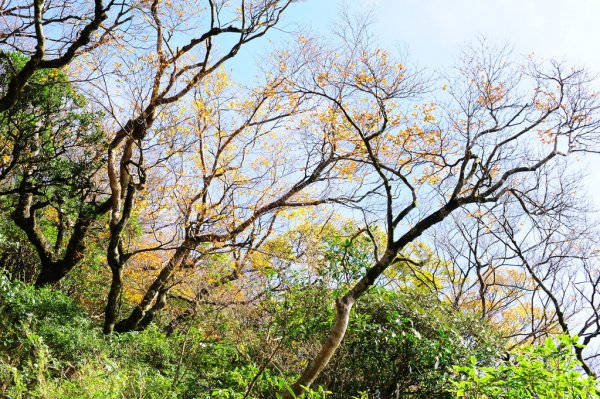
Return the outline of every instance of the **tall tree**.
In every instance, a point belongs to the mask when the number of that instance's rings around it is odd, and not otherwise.
[[[179,179],[176,188],[177,208],[181,210],[178,226],[182,241],[148,288],[143,298],[130,315],[115,326],[116,331],[126,331],[143,327],[163,305],[170,286],[168,282],[191,256],[196,264],[202,264],[205,255],[220,249],[246,247],[248,251],[254,251],[279,224],[278,220],[285,209],[310,207],[323,204],[350,201],[353,195],[346,190],[338,190],[334,180],[340,174],[337,164],[339,157],[332,142],[328,128],[322,125],[323,131],[313,130],[306,123],[311,120],[313,103],[308,97],[294,96],[283,82],[290,73],[283,64],[279,71],[272,70],[263,88],[251,90],[246,100],[241,95],[241,90],[236,88],[236,100],[215,90],[209,86],[209,93],[222,95],[212,99],[208,96],[196,97],[197,111],[192,126],[197,139],[190,152],[181,154],[186,161],[176,162],[188,177]],[[233,277],[237,274],[234,266]]]
[[[186,2],[163,2],[156,0],[141,5],[134,17],[134,28],[119,41],[126,51],[118,51],[113,59],[121,60],[114,65],[119,70],[127,67],[136,74],[118,73],[116,82],[122,86],[127,79],[134,87],[128,100],[130,115],[124,112],[114,113],[117,123],[108,150],[108,177],[111,192],[110,237],[107,252],[108,263],[112,272],[112,283],[106,310],[105,331],[111,332],[115,324],[117,300],[123,287],[123,270],[130,256],[123,244],[123,234],[135,208],[136,196],[145,188],[146,176],[144,150],[148,142],[148,134],[159,114],[169,108],[173,110],[177,103],[189,97],[193,90],[207,77],[217,72],[224,63],[234,57],[243,46],[263,36],[278,23],[282,14],[292,1],[242,1],[231,4],[224,2],[207,1],[206,7],[197,6],[190,8]],[[117,102],[104,104],[110,112],[123,106]],[[115,86],[107,85],[106,89],[112,92]],[[134,53],[135,57],[127,57],[128,51]],[[174,263],[178,263],[182,257],[178,255]],[[140,58],[144,60],[144,64],[139,63]],[[125,121],[118,121],[125,115]]]
[[[406,248],[430,228],[442,222],[459,209],[469,209],[481,204],[498,202],[540,188],[544,182],[539,179],[540,171],[554,167],[559,159],[574,153],[593,149],[597,142],[597,99],[588,87],[591,78],[581,69],[566,69],[561,63],[526,60],[524,65],[515,65],[505,48],[493,49],[483,44],[467,49],[455,76],[447,84],[447,103],[433,103],[401,108],[399,102],[415,91],[405,67],[392,60],[386,51],[374,49],[365,30],[353,26],[342,33],[341,47],[323,54],[321,63],[313,68],[308,78],[320,83],[318,88],[297,87],[329,100],[332,120],[338,122],[337,136],[356,149],[355,161],[359,172],[371,183],[370,201],[366,202],[375,220],[385,226],[386,244],[378,250],[377,260],[336,302],[336,317],[330,334],[289,392],[282,393],[286,398],[302,393],[323,370],[341,343],[346,331],[351,309]]]
[[[0,195],[13,201],[9,207],[13,221],[25,234],[35,249],[40,260],[40,271],[35,282],[39,286],[57,282],[82,260],[85,254],[84,244],[90,224],[108,210],[107,203],[101,201],[102,191],[101,184],[97,183],[99,169],[104,165],[103,134],[97,122],[98,115],[85,109],[85,100],[73,88],[63,73],[51,70],[36,72],[20,96],[16,106],[0,113],[1,126],[0,137],[3,147],[0,168]],[[12,53],[7,55],[12,65],[21,66],[28,61],[23,55]],[[9,84],[12,75],[0,77],[1,84]]]

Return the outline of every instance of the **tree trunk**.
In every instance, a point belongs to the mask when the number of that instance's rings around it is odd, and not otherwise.
[[[383,256],[356,284],[346,295],[336,302],[336,315],[333,328],[329,336],[314,359],[304,371],[296,382],[291,387],[291,393],[287,390],[281,393],[283,399],[291,399],[303,393],[311,385],[321,372],[325,368],[344,338],[348,324],[351,310],[356,301],[373,285],[375,281],[394,260],[398,252],[398,248],[387,248]]]
[[[158,295],[154,305],[152,307],[144,316],[140,321],[136,327],[136,329],[140,330],[144,330],[153,321],[156,314],[157,313],[166,307],[167,301],[166,303],[167,295],[167,289],[163,288]]]
[[[74,227],[65,252],[62,258],[57,259],[54,255],[54,261],[48,261],[47,258],[41,262],[41,270],[34,284],[38,287],[56,284],[63,278],[85,258],[85,248],[84,241],[93,217],[80,215]],[[44,259],[39,251],[41,259]],[[59,247],[54,254],[60,250]]]
[[[58,238],[53,246],[38,224],[32,189],[28,181],[24,180],[16,209],[11,213],[11,217],[17,227],[23,231],[36,251],[40,260],[41,270],[35,281],[35,286],[40,287],[57,283],[85,258],[85,240],[93,220],[103,213],[107,211],[106,205],[97,207],[95,212],[80,211],[72,230],[64,252],[61,257],[62,238]],[[59,227],[58,235],[64,238],[65,232],[65,227],[62,223]]]
[[[112,275],[112,280],[110,289],[107,300],[107,304],[105,308],[105,315],[104,328],[103,330],[105,334],[109,334],[113,332],[118,314],[118,307],[123,287],[123,267],[111,267]]]
[[[355,302],[354,298],[351,294],[345,296],[336,302],[336,314],[334,326],[329,336],[322,346],[319,352],[310,364],[304,371],[297,381],[290,388],[292,392],[285,390],[282,394],[282,399],[291,399],[301,395],[305,391],[305,387],[309,387],[327,365],[344,338],[347,328],[351,309]]]
[[[191,251],[189,242],[185,242],[175,252],[169,261],[148,289],[144,297],[138,305],[133,310],[129,317],[118,322],[114,327],[114,332],[124,332],[137,330],[144,318],[148,316],[153,317],[147,313],[152,313],[153,308],[161,298],[161,294],[166,294],[164,288],[167,282],[175,271],[185,260]],[[161,303],[161,306],[157,306],[157,311],[163,307]]]
[[[53,285],[59,282],[71,269],[66,264],[58,262],[45,262],[41,264],[41,270],[37,277],[35,282],[35,286],[39,288],[48,285]]]
[[[368,291],[368,290],[390,265],[394,260],[399,252],[409,243],[414,241],[427,229],[443,220],[453,211],[462,205],[470,202],[466,199],[451,199],[446,204],[417,223],[396,241],[391,241],[381,259],[379,259],[349,291],[343,298],[336,303],[336,317],[334,325],[329,337],[322,346],[316,357],[304,371],[300,377],[292,386],[293,395],[287,391],[282,392],[283,399],[290,399],[301,394],[304,390],[303,386],[308,388],[327,364],[340,344],[345,334],[351,309],[355,302]],[[394,232],[388,232],[391,238]],[[468,200],[475,201],[471,196]]]

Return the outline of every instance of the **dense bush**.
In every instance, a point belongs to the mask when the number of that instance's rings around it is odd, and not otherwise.
[[[210,318],[220,316],[207,310],[205,323],[200,321],[167,338],[156,324],[141,332],[106,336],[75,301],[57,290],[46,288],[39,289],[1,276],[0,281],[0,321],[4,327],[0,335],[0,386],[8,398],[272,398],[292,380],[312,349],[322,339],[332,314],[328,304],[335,292],[325,290],[318,294],[307,287],[297,287],[287,293],[286,309],[276,309],[266,299],[262,305],[266,310],[276,310],[271,321],[261,318],[272,336],[279,336],[283,342],[271,354],[272,348],[263,345],[266,332],[239,316],[237,323],[234,316],[219,324],[210,322]],[[493,358],[499,344],[485,327],[472,318],[452,311],[430,297],[377,290],[371,293],[373,300],[359,306],[352,319],[346,342],[318,382],[327,389],[317,388],[307,396],[314,398],[385,398],[398,393],[407,398],[446,398],[451,396],[448,389],[453,364],[467,364],[472,354],[485,361]],[[315,317],[300,317],[309,308]],[[212,324],[210,331],[205,324]]]
[[[543,345],[535,346],[527,345],[519,348],[512,352],[509,360],[501,363],[494,367],[482,367],[475,356],[471,358],[471,364],[455,368],[459,374],[453,390],[457,398],[472,399],[592,399],[600,397],[600,385],[593,377],[584,375],[577,369],[582,365],[577,360],[571,348],[579,340],[575,337],[560,336],[556,339],[548,338]]]
[[[489,327],[475,316],[458,312],[430,295],[410,290],[400,293],[380,288],[369,292],[369,301],[359,302],[352,316],[344,342],[328,368],[323,371],[318,383],[331,391],[331,398],[348,398],[359,393],[375,398],[451,398],[450,388],[454,365],[467,365],[471,356],[476,355],[483,364],[493,364],[501,350],[503,343]],[[279,319],[279,332],[288,345],[282,349],[280,363],[297,370],[314,354],[314,349],[324,339],[333,316],[332,303],[337,292],[319,287],[296,287],[283,302],[290,310],[279,308],[273,310],[273,314],[284,316]]]
[[[240,355],[235,346],[226,340],[207,339],[200,330],[191,328],[182,334],[176,334],[168,338],[157,328],[150,328],[145,331],[111,336],[105,336],[74,301],[58,291],[46,288],[38,289],[0,276],[0,322],[3,326],[0,335],[0,389],[7,398],[162,398],[242,398],[250,382],[258,375],[253,387],[253,395],[273,396],[287,382],[268,371],[259,373],[259,367]]]

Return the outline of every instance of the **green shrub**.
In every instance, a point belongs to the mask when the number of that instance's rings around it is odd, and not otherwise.
[[[19,398],[104,399],[123,398],[150,399],[243,398],[250,383],[254,381],[250,398],[272,397],[291,381],[268,369],[259,372],[259,366],[240,353],[234,344],[226,339],[209,339],[198,328],[190,328],[183,333],[168,337],[155,325],[144,331],[106,336],[101,333],[101,328],[93,323],[78,304],[59,291],[47,288],[38,289],[20,282],[10,281],[6,276],[0,275],[0,321],[4,327],[0,332],[0,390],[8,399]],[[309,397],[317,399],[321,397],[317,390]]]
[[[535,346],[526,346],[519,348],[512,353],[509,361],[503,362],[494,367],[480,367],[476,358],[472,356],[470,365],[455,367],[458,375],[455,381],[453,390],[456,398],[475,399],[589,399],[600,398],[600,384],[592,377],[584,375],[577,370],[580,365],[572,350],[572,345],[577,343],[578,337],[560,336],[555,340],[548,338],[543,345]]]

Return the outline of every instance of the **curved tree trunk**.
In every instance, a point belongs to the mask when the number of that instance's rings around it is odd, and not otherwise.
[[[57,283],[64,277],[65,277],[72,268],[76,263],[71,266],[66,263],[68,262],[43,262],[41,265],[41,269],[37,277],[35,282],[35,286],[39,288],[48,285],[53,285]]]
[[[308,388],[327,365],[329,361],[341,343],[346,332],[351,309],[354,304],[375,282],[392,263],[400,251],[409,243],[414,241],[429,228],[443,220],[454,210],[468,202],[468,199],[451,199],[444,205],[417,223],[397,240],[393,241],[393,230],[388,232],[389,237],[388,246],[382,256],[347,293],[343,298],[336,302],[336,316],[334,325],[330,334],[315,358],[304,371],[296,382],[291,386],[291,392],[287,391],[281,392],[283,399],[291,399],[303,393],[304,387]]]
[[[336,315],[333,327],[330,334],[313,360],[290,389],[282,392],[282,399],[291,399],[300,395],[311,385],[321,372],[327,365],[344,338],[348,326],[350,314],[353,306],[356,302],[373,284],[378,276],[392,263],[398,253],[393,249],[388,249],[381,258],[369,271],[375,270],[378,274],[368,273],[343,297],[336,301]]]
[[[352,307],[356,301],[352,295],[347,295],[336,302],[336,312],[335,323],[329,336],[323,344],[317,355],[292,386],[282,394],[283,399],[291,399],[301,395],[305,391],[305,387],[309,387],[327,365],[344,338],[347,328]]]

